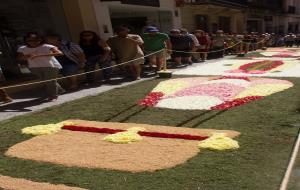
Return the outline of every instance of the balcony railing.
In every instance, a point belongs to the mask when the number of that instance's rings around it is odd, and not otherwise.
[[[214,4],[228,6],[245,7],[247,6],[247,0],[185,0],[183,1],[187,4]]]
[[[148,6],[159,7],[160,5],[160,1],[158,0],[99,0],[102,1],[119,1],[123,4],[130,4],[137,5]]]
[[[283,0],[184,0],[185,4],[213,4],[222,6],[226,6],[242,8],[258,9],[263,10],[267,10],[277,12],[283,12]]]

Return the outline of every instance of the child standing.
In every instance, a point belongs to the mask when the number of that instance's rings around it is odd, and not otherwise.
[[[62,68],[59,62],[55,58],[54,56],[59,56],[63,55],[61,51],[59,51],[57,47],[47,44],[43,44],[43,39],[38,33],[34,32],[29,32],[24,38],[25,45],[18,49],[18,60],[27,60],[28,66],[32,73],[40,78],[40,80],[46,80],[58,78],[57,77],[60,69]],[[55,101],[58,97],[58,89],[62,89],[55,79],[54,81],[46,82],[45,84],[47,91],[48,101]]]

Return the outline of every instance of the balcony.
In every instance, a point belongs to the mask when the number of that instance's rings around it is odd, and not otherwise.
[[[147,6],[160,7],[160,1],[158,0],[142,0],[144,1],[138,0],[99,0],[102,1],[119,1],[123,4],[129,4],[136,5]]]
[[[249,8],[255,9],[266,10],[277,12],[283,12],[283,0],[248,0],[248,4]]]
[[[184,3],[187,4],[211,4],[216,5],[229,7],[233,7],[246,8],[247,6],[247,0],[184,0]]]

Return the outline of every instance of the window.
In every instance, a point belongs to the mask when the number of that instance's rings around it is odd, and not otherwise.
[[[225,33],[232,32],[230,31],[231,29],[231,19],[230,17],[220,16],[219,19],[219,29],[223,30]]]
[[[207,15],[197,15],[195,16],[197,29],[202,29],[200,30],[208,31],[208,27],[207,22],[208,24]]]
[[[293,14],[297,13],[296,12],[296,7],[294,6],[288,6],[288,13]]]
[[[160,3],[159,0],[142,0],[144,1],[138,0],[121,0],[122,4],[131,4],[138,5],[147,6],[160,7]]]

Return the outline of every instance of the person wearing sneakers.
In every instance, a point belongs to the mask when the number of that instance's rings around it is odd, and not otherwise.
[[[13,101],[11,97],[9,97],[9,96],[4,89],[0,89],[0,99],[1,97],[0,101],[2,101],[4,103],[9,103]],[[1,66],[0,68],[0,82],[1,86],[5,81],[5,78],[2,72]]]
[[[52,45],[46,44],[44,42],[43,37],[36,32],[29,32],[24,38],[25,45],[20,47],[17,52],[19,52],[17,56],[19,60],[27,61],[28,66],[32,73],[38,77],[41,81],[47,80],[51,80],[51,81],[44,83],[46,87],[46,93],[48,97],[48,101],[53,101],[57,100],[59,91],[64,91],[62,87],[58,84],[56,80],[52,80],[53,79],[58,78],[59,71],[62,67],[55,57],[56,56],[62,56],[63,54],[58,48]]]
[[[162,69],[164,61],[164,51],[160,51],[166,48],[170,50],[172,49],[172,47],[169,36],[168,35],[164,33],[160,33],[158,29],[156,27],[150,26],[149,26],[141,36],[144,42],[144,50],[146,54],[150,54],[159,51],[161,52],[159,52],[148,57],[150,65],[153,67],[157,67],[158,71]]]

